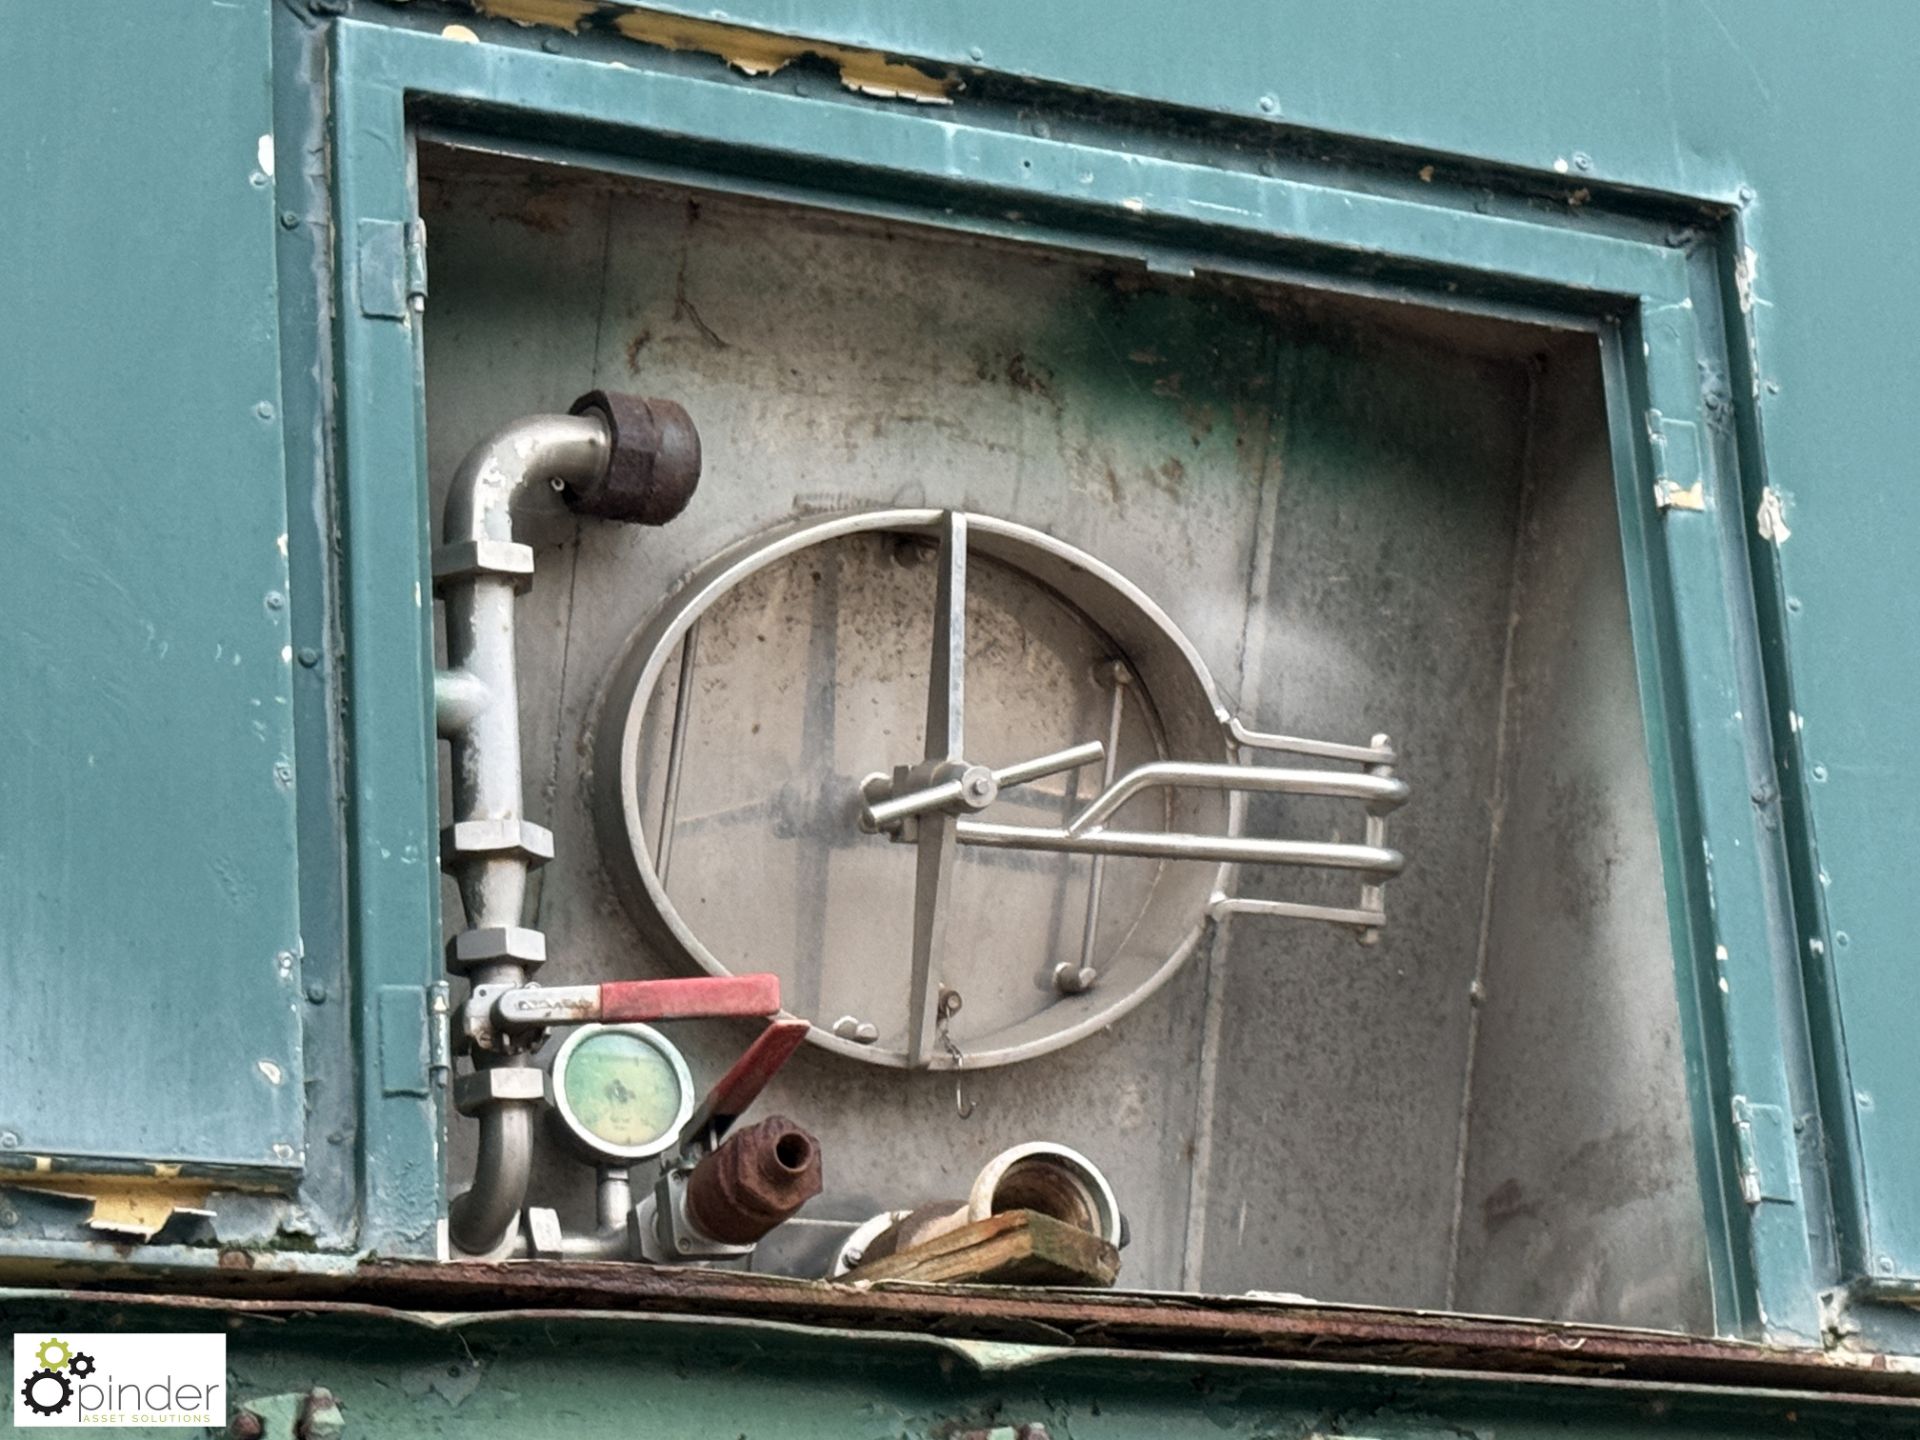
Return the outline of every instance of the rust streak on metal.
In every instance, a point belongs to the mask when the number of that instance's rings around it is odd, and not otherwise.
[[[1759,1343],[1587,1325],[1545,1323],[1237,1298],[887,1285],[870,1289],[741,1273],[623,1263],[446,1264],[370,1261],[349,1276],[246,1271],[181,1278],[202,1287],[227,1282],[224,1294],[119,1296],[195,1310],[253,1312],[396,1309],[521,1316],[585,1311],[677,1314],[1050,1345],[1469,1372],[1814,1392],[1920,1401],[1920,1373],[1887,1368],[1886,1359],[1769,1346]],[[71,1269],[47,1279],[71,1281]]]

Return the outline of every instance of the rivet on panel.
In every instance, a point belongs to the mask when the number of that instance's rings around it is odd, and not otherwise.
[[[269,591],[265,598],[265,604],[269,610],[279,610],[285,606],[285,597],[280,591]]]
[[[279,222],[282,228],[290,231],[296,229],[299,224],[299,217],[297,213],[291,210],[281,211]]]
[[[263,401],[256,404],[253,408],[253,413],[263,421],[271,421],[274,417],[275,412],[274,407],[270,402]]]
[[[9,1131],[0,1131],[0,1149],[16,1149],[20,1144],[20,1139],[16,1132]]]
[[[1816,764],[1811,771],[1812,778],[1815,782],[1824,783],[1828,778],[1828,771],[1824,765]]]
[[[1262,95],[1257,103],[1262,112],[1271,114],[1277,111],[1278,105],[1276,97],[1269,95]]]
[[[1842,931],[1837,931],[1834,936],[1835,943],[1838,948],[1844,949],[1850,946],[1850,936],[1848,932]]]
[[[298,653],[298,658],[301,665],[308,668],[312,668],[318,665],[320,658],[319,651],[312,647],[302,647]]]
[[[970,58],[975,62],[981,62],[984,58],[984,51],[981,46],[975,45],[970,48],[969,53]]]

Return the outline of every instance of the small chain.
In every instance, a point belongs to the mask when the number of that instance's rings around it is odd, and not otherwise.
[[[936,1009],[937,1038],[952,1060],[955,1077],[954,1099],[957,1115],[964,1120],[970,1118],[976,1108],[974,1103],[965,1096],[961,1072],[966,1057],[951,1036],[949,1028],[950,1018],[962,1008],[962,997],[958,991],[942,987]]]

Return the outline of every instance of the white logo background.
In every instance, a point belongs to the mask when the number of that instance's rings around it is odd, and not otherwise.
[[[55,1329],[13,1333],[12,1418],[16,1429],[91,1426],[225,1426],[230,1411],[226,1391],[226,1338],[224,1334],[73,1332]],[[53,1377],[32,1378],[42,1370],[53,1370]]]

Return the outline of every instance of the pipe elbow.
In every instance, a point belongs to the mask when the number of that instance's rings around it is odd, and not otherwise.
[[[597,415],[531,415],[509,424],[469,451],[457,470],[447,494],[443,512],[442,538],[447,545],[467,541],[511,541],[512,535],[511,505],[531,482],[558,479],[570,486],[593,483],[607,467],[611,449],[608,421]]]
[[[531,1172],[533,1149],[533,1108],[524,1102],[506,1102],[493,1105],[482,1113],[474,1184],[450,1205],[449,1234],[454,1246],[470,1255],[487,1255],[500,1246],[514,1226],[525,1203]]]

